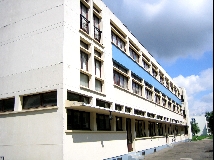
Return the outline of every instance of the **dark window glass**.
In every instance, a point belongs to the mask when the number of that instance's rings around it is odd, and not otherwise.
[[[88,112],[81,111],[69,109],[67,111],[67,129],[70,130],[90,130],[90,113]]]
[[[108,115],[97,114],[96,120],[97,122],[97,130],[103,130],[110,131],[111,129],[110,120]]]
[[[107,108],[110,108],[110,103],[100,100],[96,99],[96,106]]]
[[[67,92],[67,100],[72,101],[85,102],[83,103],[89,104],[89,97],[88,97],[81,95],[75,93]]]
[[[57,104],[57,92],[51,92],[43,94],[43,106],[56,106]]]
[[[122,131],[122,117],[116,117],[116,130],[118,131]]]
[[[14,111],[15,98],[8,98],[10,99],[6,99],[0,100],[0,112],[13,111]]]
[[[122,106],[115,104],[115,110],[121,111],[122,110]]]
[[[23,107],[24,109],[35,108],[49,106],[56,106],[57,104],[57,93],[55,90],[54,92],[50,92],[37,94],[36,95],[24,96],[23,99]]]
[[[35,108],[41,107],[41,99],[40,94],[38,94],[36,95],[24,96],[23,99],[23,107],[24,109]]]

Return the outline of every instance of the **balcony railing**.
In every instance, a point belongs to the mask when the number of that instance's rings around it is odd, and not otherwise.
[[[80,13],[80,28],[83,30],[87,33],[89,33],[89,25],[87,25],[91,22],[87,20],[89,19],[87,19],[82,15]]]
[[[94,39],[96,39],[99,43],[101,39],[101,35],[102,31],[100,31],[100,29],[94,26]]]

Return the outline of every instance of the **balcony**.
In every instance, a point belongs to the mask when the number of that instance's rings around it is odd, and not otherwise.
[[[102,31],[100,31],[100,29],[94,26],[94,39],[96,39],[99,43],[101,39],[101,35]]]
[[[87,33],[89,33],[89,25],[87,25],[91,22],[87,20],[89,19],[87,19],[82,15],[80,13],[80,28],[83,30]]]

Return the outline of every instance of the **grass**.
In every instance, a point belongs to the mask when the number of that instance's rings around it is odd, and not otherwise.
[[[192,141],[196,141],[201,140],[206,138],[211,139],[213,139],[213,135],[207,136],[201,135],[203,136],[194,136],[192,137]]]

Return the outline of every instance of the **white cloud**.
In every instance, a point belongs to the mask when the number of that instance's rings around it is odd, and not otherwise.
[[[177,77],[173,78],[173,80],[177,85],[185,88],[187,93],[188,101],[189,106],[190,114],[199,114],[203,113],[207,111],[211,111],[212,110],[213,102],[213,68],[208,68],[200,73],[199,75],[193,75],[185,77],[184,78],[181,74]],[[206,93],[209,92],[208,94]]]

